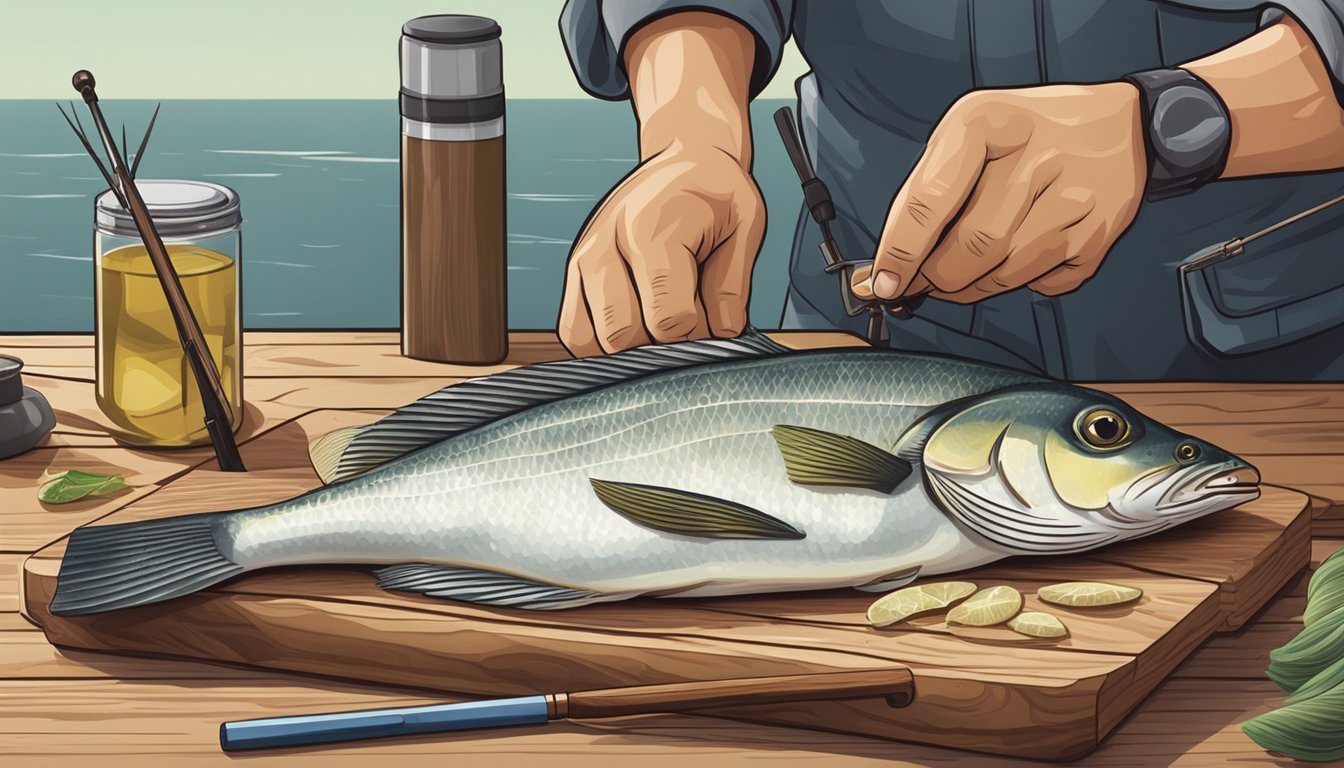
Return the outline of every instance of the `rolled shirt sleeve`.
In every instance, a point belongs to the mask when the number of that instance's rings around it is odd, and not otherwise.
[[[1331,75],[1337,97],[1344,101],[1344,0],[1277,0],[1267,3],[1262,0],[1174,0],[1169,4],[1211,10],[1245,11],[1257,8],[1265,9],[1260,21],[1263,27],[1281,20],[1287,14],[1292,15],[1313,39]]]
[[[582,87],[594,96],[615,101],[629,96],[629,85],[622,57],[624,45],[635,30],[654,19],[680,11],[704,11],[722,14],[742,23],[754,34],[756,46],[750,93],[752,98],[763,89],[778,67],[783,47],[790,34],[793,0],[605,0],[568,0],[561,13],[560,29],[572,67]]]

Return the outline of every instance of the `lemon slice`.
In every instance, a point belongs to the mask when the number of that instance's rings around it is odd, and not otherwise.
[[[974,593],[977,588],[975,584],[967,582],[942,582],[901,589],[884,596],[872,604],[867,612],[868,622],[875,627],[884,627],[922,614],[945,609]]]
[[[1018,633],[1039,638],[1051,638],[1062,637],[1068,634],[1068,630],[1060,620],[1052,614],[1042,612],[1026,611],[1009,620],[1007,626]]]
[[[1047,603],[1070,607],[1099,607],[1123,604],[1136,600],[1142,596],[1142,590],[1135,588],[1099,582],[1069,582],[1042,587],[1037,593],[1038,598]]]
[[[996,586],[977,593],[965,602],[953,609],[947,616],[948,621],[970,626],[989,626],[1001,623],[1018,613],[1022,606],[1022,596],[1017,590],[1007,586]]]

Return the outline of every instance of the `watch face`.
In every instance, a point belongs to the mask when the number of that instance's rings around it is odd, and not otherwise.
[[[1221,107],[1211,95],[1200,89],[1189,85],[1178,85],[1160,93],[1152,111],[1152,128],[1155,140],[1160,143],[1166,160],[1188,168],[1197,168],[1213,159],[1222,152],[1228,128],[1227,120]]]

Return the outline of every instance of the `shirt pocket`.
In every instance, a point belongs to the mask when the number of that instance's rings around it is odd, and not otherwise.
[[[1180,269],[1183,309],[1190,341],[1219,356],[1238,356],[1284,347],[1344,324],[1344,216],[1344,206],[1336,206],[1250,243],[1237,255],[1200,264],[1198,254],[1185,262]]]

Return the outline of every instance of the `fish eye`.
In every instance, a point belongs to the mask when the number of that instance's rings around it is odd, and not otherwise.
[[[1196,443],[1189,441],[1185,441],[1177,445],[1174,451],[1174,455],[1178,462],[1182,464],[1188,464],[1198,459],[1201,454],[1201,450]]]
[[[1076,424],[1076,430],[1079,436],[1088,446],[1099,449],[1112,449],[1120,446],[1130,435],[1130,425],[1122,415],[1110,409],[1098,408],[1084,413]]]

